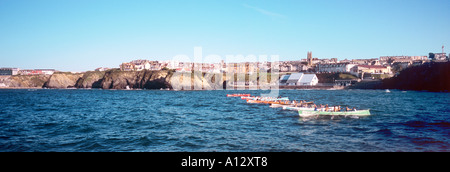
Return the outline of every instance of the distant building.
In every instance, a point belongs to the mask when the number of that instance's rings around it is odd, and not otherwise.
[[[280,62],[280,67],[279,65],[280,71],[281,72],[297,72],[306,71],[310,68],[306,65],[308,64],[304,61],[283,61],[285,62]]]
[[[133,64],[135,72],[136,71],[149,70],[151,68],[150,61],[148,60],[144,60],[140,59],[138,60],[134,60],[129,63]]]
[[[300,80],[303,75],[303,73],[294,73],[290,75],[286,83],[288,85],[293,85],[293,86],[297,85],[297,84]]]
[[[291,75],[282,75],[279,82],[280,85],[287,85],[287,82],[290,76]]]
[[[304,85],[313,86],[318,84],[318,77],[314,74],[304,74],[302,78],[301,78],[297,84],[298,85]]]
[[[227,65],[226,72],[231,73],[246,73],[251,74],[260,72],[267,69],[264,67],[259,68],[264,65],[261,64],[248,62],[243,62],[245,63],[228,63]],[[211,71],[219,71],[220,73],[221,67],[220,69],[220,64],[215,65],[211,65],[206,64],[202,65],[204,66],[202,71],[206,72]]]
[[[36,69],[34,70],[39,70],[45,75],[52,75],[55,71],[55,69]]]
[[[128,63],[125,62],[120,65],[120,70],[125,71],[133,71],[152,70],[160,70],[165,67],[169,68],[170,69],[176,69],[177,67],[180,63],[176,62],[167,62],[161,63],[157,61],[153,61],[138,59],[140,60],[134,60]]]
[[[19,70],[18,68],[0,68],[0,75],[17,75]]]
[[[363,73],[380,74],[391,74],[391,68],[390,66],[372,65],[357,65],[358,73]]]
[[[308,61],[307,65],[309,66],[312,66],[313,64],[312,52],[307,52],[307,63]]]
[[[447,60],[447,58],[446,53],[429,53],[429,58],[433,60],[444,61],[442,60]]]
[[[317,74],[310,74],[298,73],[294,73],[290,75],[283,75],[280,79],[280,85],[289,86],[313,86],[318,84],[318,79],[316,75]]]
[[[357,66],[356,64],[344,63],[331,63],[329,64],[317,64],[316,68],[316,72],[323,73],[334,73],[343,72],[350,73],[356,75],[357,75],[358,71],[357,70]]]
[[[51,75],[56,71],[53,69],[23,69],[18,71],[18,74],[23,75]]]
[[[352,59],[351,62],[353,64],[363,65],[368,64],[375,59]]]
[[[130,63],[122,63],[120,66],[120,70],[123,71],[134,71],[134,64]]]
[[[389,61],[404,60],[426,60],[429,58],[426,56],[381,56],[380,59],[380,61],[387,61],[391,60]]]

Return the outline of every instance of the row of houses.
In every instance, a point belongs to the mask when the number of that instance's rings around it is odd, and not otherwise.
[[[157,70],[161,70],[165,68],[174,70],[178,72],[184,72],[197,71],[213,73],[246,73],[250,74],[262,72],[270,72],[273,70],[280,72],[303,72],[332,73],[341,72],[350,73],[357,76],[361,73],[365,73],[388,74],[392,73],[390,65],[376,65],[380,63],[373,60],[366,60],[362,62],[364,60],[356,60],[352,62],[340,61],[337,64],[335,58],[332,63],[325,63],[321,62],[310,65],[301,61],[269,62],[255,62],[233,63],[224,63],[223,61],[220,63],[196,63],[172,61],[159,61],[139,60],[123,63],[120,66],[120,70],[125,71]]]
[[[0,75],[51,75],[56,71],[53,69],[28,69],[10,68],[0,68]]]
[[[390,74],[397,73],[403,69],[411,66],[420,65],[431,60],[441,60],[448,59],[445,53],[432,53],[428,56],[382,56],[378,58],[343,60],[338,60],[337,58],[325,59],[313,58],[312,53],[308,51],[307,58],[296,61],[261,62],[226,63],[223,60],[219,63],[205,63],[183,62],[170,60],[164,61],[134,60],[130,62],[122,63],[119,68],[123,71],[157,70],[168,69],[172,69],[181,72],[199,71],[213,73],[250,73],[248,74],[263,72],[288,72],[331,73],[341,72],[350,73],[356,76],[362,75],[363,73],[380,74]]]
[[[261,71],[267,71],[271,68],[272,62],[254,62],[232,63],[225,63],[223,60],[219,63],[206,63],[184,62],[176,61],[172,60],[164,61],[135,60],[129,62],[122,63],[119,70],[126,71],[130,71],[153,70],[172,69],[178,72],[189,72],[193,70],[196,71],[206,72],[213,73],[221,73],[225,72],[236,73],[257,73]]]
[[[392,73],[391,68],[390,66],[378,65],[362,65],[347,63],[330,63],[328,64],[318,64],[316,67],[316,72],[321,73],[349,73],[354,75],[357,76],[362,73],[381,74],[390,74]]]

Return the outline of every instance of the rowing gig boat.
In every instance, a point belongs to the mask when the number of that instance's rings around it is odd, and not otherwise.
[[[282,107],[286,105],[278,104],[271,104],[270,107],[273,108],[281,108]]]
[[[302,117],[308,117],[318,115],[338,116],[369,116],[370,114],[370,110],[359,110],[355,111],[337,112],[317,111],[312,110],[299,110],[299,116]]]
[[[314,111],[314,108],[299,107],[289,106],[284,106],[283,109],[286,110],[290,110],[297,111],[301,110]]]

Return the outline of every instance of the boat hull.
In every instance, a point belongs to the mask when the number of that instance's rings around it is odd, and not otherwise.
[[[288,106],[284,106],[283,109],[286,110],[298,111],[301,110],[314,111],[314,108],[310,108],[300,107]]]
[[[370,116],[370,110],[361,110],[355,111],[337,112],[317,111],[305,110],[304,110],[299,110],[298,112],[300,117],[306,117],[319,115],[336,116]]]

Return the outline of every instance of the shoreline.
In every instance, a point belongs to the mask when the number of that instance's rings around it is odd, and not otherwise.
[[[367,89],[369,88],[365,88],[343,87],[314,87],[290,86],[292,87],[284,88],[280,87],[276,89],[254,89],[244,88],[220,89],[213,89],[209,90],[205,89],[199,90],[190,90],[158,89],[113,89],[91,88],[53,88],[31,87],[0,87],[0,90],[122,90],[131,91],[148,90],[169,91],[241,91],[262,90],[316,90],[390,90],[411,91],[427,92],[446,93],[450,93],[449,91],[441,91],[419,90],[397,89],[394,88],[390,89],[373,88]]]
[[[45,88],[39,87],[0,87],[0,89],[43,89]]]
[[[342,90],[347,89],[346,87],[342,87],[324,86],[279,86],[281,87],[270,89],[266,89],[251,87],[233,87],[225,89],[201,89],[197,90],[195,89],[189,90],[185,90],[165,89],[140,89],[142,88],[136,89],[112,89],[92,88],[52,88],[32,87],[0,87],[0,90],[13,89],[54,89],[75,90],[79,90],[77,89],[84,90],[92,90],[90,89],[99,90],[150,90],[171,91],[204,91],[225,90]]]

